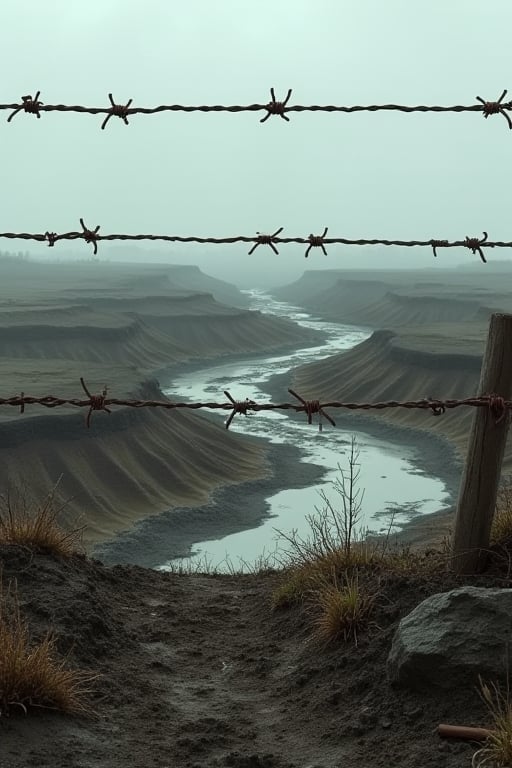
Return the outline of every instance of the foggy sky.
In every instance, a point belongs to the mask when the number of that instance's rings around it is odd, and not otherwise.
[[[226,236],[284,229],[283,235],[306,236],[329,226],[329,235],[353,238],[458,239],[488,231],[490,239],[512,239],[510,179],[512,133],[501,115],[485,120],[481,114],[291,113],[289,124],[276,116],[261,124],[263,113],[131,115],[129,127],[116,117],[101,131],[102,116],[42,112],[41,119],[21,113],[7,125],[8,112],[0,112],[0,143],[2,179],[0,231],[70,231],[79,228],[79,216],[105,234],[112,232]],[[0,103],[11,103],[40,89],[42,102],[108,106],[108,91],[122,104],[132,97],[134,107],[167,103],[200,104],[267,103],[271,85],[280,99],[293,87],[292,104],[473,104],[477,95],[492,101],[512,85],[509,37],[512,23],[511,0],[178,0],[0,0],[0,27],[2,31]],[[479,259],[466,250],[441,251],[435,261],[429,249],[366,249],[329,246],[327,258],[317,249],[306,262],[302,246],[281,245],[279,257],[261,247],[249,258],[246,245],[206,246],[192,245],[166,247],[174,262],[199,264],[211,274],[256,283],[258,273],[275,276],[275,284],[291,281],[307,268],[432,266],[436,268]],[[45,245],[0,240],[0,250],[29,250],[39,257],[58,257],[72,250],[83,259],[91,255],[91,245],[58,243],[51,252]],[[100,242],[98,258],[107,258],[120,251]],[[489,260],[512,257],[512,253],[486,251]]]

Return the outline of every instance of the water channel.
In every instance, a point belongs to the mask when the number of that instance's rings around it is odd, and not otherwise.
[[[223,571],[223,564],[253,564],[258,558],[286,545],[282,539],[277,540],[277,531],[289,534],[294,530],[301,536],[306,536],[310,528],[305,517],[326,506],[319,493],[324,493],[334,506],[340,507],[341,500],[332,483],[340,477],[340,468],[347,472],[351,438],[355,435],[358,451],[359,489],[364,492],[360,522],[362,528],[378,532],[387,529],[391,513],[395,527],[406,521],[413,515],[430,513],[448,505],[447,490],[442,480],[421,474],[413,462],[415,455],[413,449],[360,432],[346,432],[325,422],[323,428],[290,418],[284,412],[262,411],[246,418],[238,416],[230,429],[267,439],[270,443],[295,445],[301,449],[302,461],[325,467],[325,473],[320,483],[301,489],[284,489],[266,499],[269,516],[256,528],[196,544],[187,563],[208,562]],[[250,308],[292,320],[305,327],[322,330],[327,340],[319,346],[300,349],[286,355],[224,363],[174,376],[172,387],[164,389],[167,396],[190,400],[215,399],[220,391],[231,388],[236,381],[236,398],[240,400],[247,398],[260,402],[271,402],[272,398],[265,389],[265,385],[273,375],[287,373],[291,368],[318,360],[360,343],[372,333],[367,329],[327,322],[309,315],[300,308],[274,299],[260,290],[246,291],[251,301]],[[225,421],[227,412],[213,411],[214,417]],[[172,560],[161,565],[162,570],[179,561]]]

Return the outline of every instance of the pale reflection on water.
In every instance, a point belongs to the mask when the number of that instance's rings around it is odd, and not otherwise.
[[[229,570],[230,564],[242,571],[262,555],[272,553],[276,547],[276,529],[288,534],[295,529],[301,537],[308,534],[307,516],[324,505],[319,494],[322,490],[336,507],[340,505],[340,498],[331,485],[339,474],[339,465],[346,471],[352,433],[344,432],[325,423],[321,432],[314,426],[292,420],[283,412],[262,412],[246,418],[237,417],[232,428],[239,432],[264,437],[274,444],[285,443],[301,447],[304,461],[325,467],[324,481],[306,488],[283,490],[267,499],[269,517],[256,528],[230,535],[221,539],[199,543],[193,547],[191,558],[186,559],[186,563],[208,562],[222,570]],[[325,322],[312,317],[298,308],[284,302],[279,302],[259,291],[250,291],[251,308],[293,320],[305,327],[319,329],[328,335],[323,345],[265,359],[239,361],[214,366],[175,377],[173,387],[166,390],[166,394],[197,400],[216,397],[231,386],[237,400],[248,398],[259,402],[272,401],[264,385],[272,375],[282,374],[299,365],[321,359],[359,343],[371,335],[369,330]],[[364,433],[355,433],[359,450],[359,487],[365,490],[360,525],[374,531],[386,530],[391,511],[396,524],[403,523],[413,514],[434,512],[447,504],[446,489],[441,480],[420,475],[411,461],[414,456],[412,449],[375,438]],[[180,561],[172,560],[160,567],[165,568]],[[281,539],[278,547],[285,547],[285,542]],[[215,417],[225,419],[217,410]]]

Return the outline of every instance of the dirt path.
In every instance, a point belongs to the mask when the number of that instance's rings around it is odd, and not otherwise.
[[[269,596],[280,575],[240,576],[177,576],[131,566],[106,567],[84,559],[63,562],[1,547],[5,578],[16,576],[23,610],[37,636],[50,624],[56,627],[62,652],[72,648],[75,663],[101,672],[94,703],[96,718],[69,717],[41,710],[24,717],[18,709],[8,718],[0,718],[0,768],[233,768],[361,768],[396,765],[438,768],[469,764],[472,751],[469,745],[441,742],[434,731],[440,721],[482,724],[483,715],[477,696],[467,691],[454,691],[451,700],[394,692],[386,682],[385,663],[396,621],[430,590],[426,584],[390,582],[379,620],[382,630],[354,646],[339,646],[328,651],[314,651],[307,641],[307,623],[303,608],[271,612]]]
[[[257,609],[261,590],[247,585],[241,589],[228,580],[197,578],[195,582],[195,600],[187,605],[186,616],[177,616],[163,589],[158,599],[149,599],[154,613],[153,640],[145,644],[145,650],[154,657],[154,683],[163,687],[162,694],[172,700],[178,726],[175,732],[177,761],[183,765],[204,765],[263,766],[282,765],[276,755],[287,755],[286,765],[315,763],[325,749],[311,728],[306,743],[291,729],[286,704],[279,700],[280,682],[292,668],[289,644],[266,637],[263,630],[267,619]],[[159,670],[162,663],[174,673],[163,681]],[[169,616],[174,618],[173,626],[169,626]],[[188,638],[183,636],[184,627]]]

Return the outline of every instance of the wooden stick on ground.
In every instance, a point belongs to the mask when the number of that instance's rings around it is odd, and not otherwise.
[[[485,741],[490,735],[490,731],[484,728],[461,726],[445,724],[440,724],[438,727],[439,736],[446,738],[456,738],[468,740]]]

